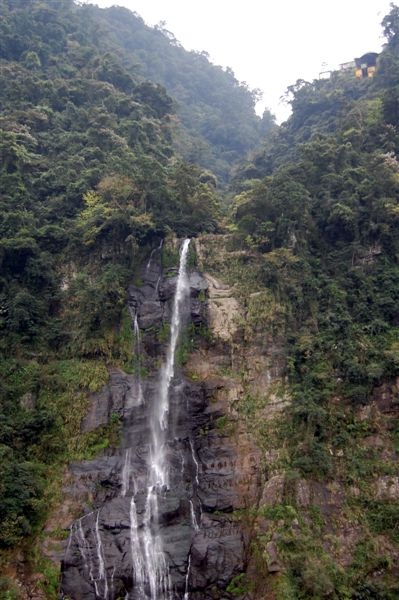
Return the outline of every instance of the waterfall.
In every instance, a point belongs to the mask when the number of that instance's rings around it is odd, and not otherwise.
[[[136,312],[134,319],[134,352],[136,360],[137,378],[137,400],[139,404],[142,404],[144,400],[144,396],[143,392],[141,374],[141,346],[140,331],[138,323],[138,317]]]
[[[67,545],[64,556],[64,561],[66,561],[68,557],[70,550],[72,542],[74,535],[74,528],[72,524],[69,529],[69,537]]]
[[[190,553],[188,562],[188,566],[185,583],[185,589],[184,600],[189,600],[189,580],[191,568],[191,553]]]
[[[136,374],[136,378],[133,392],[129,396],[126,408],[130,409],[135,406],[142,404],[144,401],[144,395],[142,383],[141,366],[141,337],[140,328],[139,328],[137,311],[130,306],[129,309],[130,316],[133,321],[133,341],[132,348],[134,371]]]
[[[184,316],[184,308],[189,295],[189,283],[186,267],[190,239],[183,242],[180,254],[180,260],[172,311],[170,335],[165,361],[161,368],[156,401],[149,416],[150,434],[150,453],[144,511],[141,529],[139,524],[135,499],[136,490],[132,490],[129,515],[130,525],[130,542],[135,588],[140,597],[145,598],[145,589],[148,585],[151,600],[169,600],[171,596],[171,584],[168,565],[164,551],[159,525],[159,497],[167,492],[169,466],[166,458],[170,388],[175,372],[175,354]],[[129,492],[131,476],[131,449],[127,449],[121,475],[121,494],[124,498]],[[140,360],[140,333],[136,313],[134,319],[134,351],[137,361]],[[138,361],[138,389],[139,399],[143,398],[140,374],[140,363]],[[197,529],[194,507],[191,501],[191,516],[193,527]],[[162,244],[152,251],[146,270],[150,269],[153,252],[161,248]],[[184,455],[181,462],[184,471]]]
[[[96,514],[92,512],[80,518],[71,528],[71,534],[70,541],[75,535],[80,554],[82,558],[84,569],[88,575],[89,579],[94,585],[96,598],[103,600],[108,600],[109,594],[108,584],[105,569],[105,564],[103,548],[99,526],[99,521],[100,511],[97,511],[97,515],[95,519],[94,530],[95,554],[97,565],[97,570],[95,567],[88,538],[83,529],[83,520]],[[103,583],[101,592],[99,583]],[[70,544],[68,544],[67,551],[68,552]]]
[[[136,588],[142,598],[145,598],[144,585],[144,566],[142,557],[143,553],[140,537],[136,503],[135,500],[136,491],[135,486],[134,480],[132,494],[130,501],[129,517],[130,525],[130,546],[134,579]],[[125,458],[122,471],[122,483],[121,496],[125,497],[129,491],[131,475],[131,447],[125,451]]]
[[[175,293],[171,324],[171,335],[165,363],[161,370],[160,395],[158,421],[162,430],[165,430],[167,426],[167,418],[169,407],[168,403],[170,384],[174,375],[175,361],[175,353],[182,323],[182,311],[185,301],[189,294],[189,282],[186,269],[187,257],[190,240],[186,239],[183,244],[181,252],[179,270]]]
[[[161,241],[158,247],[155,248],[151,251],[149,259],[146,266],[146,275],[150,269],[152,261],[153,256],[155,252],[162,249],[163,241],[165,240],[161,239]]]
[[[115,567],[114,565],[112,572],[110,582],[110,598],[113,600],[115,597],[114,583],[115,571]]]
[[[183,243],[180,255],[180,261],[172,312],[170,338],[165,362],[161,369],[158,400],[150,417],[151,436],[150,463],[144,519],[144,537],[146,570],[149,578],[151,600],[166,600],[170,589],[169,572],[162,546],[158,520],[159,510],[158,502],[159,496],[167,490],[168,484],[168,466],[166,458],[166,434],[168,426],[169,400],[169,393],[171,384],[175,371],[175,356],[178,340],[182,325],[185,301],[189,298],[189,284],[186,267],[188,251],[190,240],[186,239]]]
[[[150,395],[145,406],[140,369],[141,343],[137,312],[131,310],[134,333],[133,351],[138,365],[136,402],[130,406],[133,411],[143,404],[143,415],[147,415],[149,453],[146,459],[146,478],[143,483],[142,473],[137,479],[132,472],[133,454],[135,446],[127,448],[122,456],[120,497],[129,502],[129,518],[130,562],[132,570],[133,590],[126,592],[126,599],[133,598],[143,600],[171,600],[176,597],[176,591],[172,587],[168,561],[164,548],[160,519],[162,505],[169,488],[169,476],[168,445],[173,435],[169,417],[170,391],[175,374],[175,365],[177,345],[184,321],[190,290],[187,268],[187,261],[190,239],[185,239],[181,247],[179,267],[173,301],[170,329],[170,337],[164,362],[160,370],[155,398]],[[115,594],[115,581],[118,576],[114,567],[108,581],[106,567],[110,571],[113,565],[106,561],[100,527],[100,510],[79,519],[71,529],[71,538],[75,536],[86,578],[93,583],[97,600],[111,600]],[[189,499],[192,530],[198,531],[198,524],[193,501]],[[190,439],[192,459],[195,466],[195,481],[198,487],[199,466],[195,456],[193,444]],[[83,529],[82,520],[92,514],[93,525],[86,533]],[[181,461],[180,476],[183,481],[186,462],[184,452],[180,450]],[[191,565],[190,556],[186,578],[184,599],[188,600],[188,582]],[[151,266],[152,253],[147,268]],[[70,554],[70,541],[67,550]]]
[[[182,478],[183,478],[185,469],[185,459],[184,454],[182,450],[180,450],[181,466],[180,473]]]
[[[142,558],[142,550],[139,533],[138,526],[137,510],[135,500],[135,495],[133,492],[130,503],[130,544],[134,574],[134,579],[137,590],[140,594],[140,597],[144,598],[144,566]]]
[[[195,454],[194,446],[191,437],[189,441],[192,459],[195,466],[195,480],[197,491],[199,487],[199,464]],[[191,521],[195,531],[199,531],[199,525],[198,520],[195,513],[194,505],[192,499],[190,499]],[[199,521],[201,524],[202,518],[202,509],[200,504],[199,509]]]
[[[82,522],[85,517],[83,517],[78,520],[77,525],[75,531],[78,543],[79,550],[82,557],[83,562],[85,570],[88,572],[90,580],[94,582],[93,570],[93,566],[91,558],[90,550],[89,545],[84,533],[83,529]]]
[[[193,462],[196,468],[195,479],[197,486],[199,486],[199,464],[197,458],[196,459],[193,443],[191,439],[190,440],[190,446]]]
[[[122,471],[122,482],[121,497],[125,497],[129,489],[130,482],[131,454],[131,448],[130,448],[126,450],[124,463]]]
[[[99,592],[97,584],[99,580],[104,582],[103,593],[103,599],[107,600],[108,596],[108,587],[106,575],[105,570],[105,566],[103,548],[99,527],[99,522],[100,510],[98,510],[96,519],[95,528],[96,550],[97,554],[98,566],[98,575],[97,582],[95,579],[95,586],[97,595],[101,597],[101,595]]]
[[[190,508],[191,520],[194,530],[197,531],[199,530],[199,527],[195,512],[194,505],[193,501],[190,498],[189,502],[190,504]]]

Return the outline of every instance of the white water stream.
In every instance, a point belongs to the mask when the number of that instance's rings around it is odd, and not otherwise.
[[[121,475],[121,497],[130,496],[129,520],[130,549],[132,562],[134,587],[133,598],[156,600],[172,600],[173,593],[167,560],[164,550],[159,521],[159,503],[169,488],[169,466],[167,456],[167,446],[169,423],[169,398],[171,385],[175,374],[175,358],[177,346],[183,323],[186,303],[189,297],[190,288],[187,273],[187,259],[190,241],[186,239],[181,246],[179,268],[174,296],[170,330],[170,338],[165,361],[160,371],[158,394],[153,405],[149,411],[149,421],[150,437],[147,482],[144,490],[145,496],[144,513],[140,527],[136,500],[137,490],[132,471],[132,448],[126,449]],[[87,515],[78,521],[73,528],[86,572],[94,585],[97,599],[108,600],[114,596],[113,591],[115,568],[110,579],[110,590],[108,585],[104,552],[100,529],[100,510],[95,516],[94,530],[91,531],[95,546],[93,556],[82,526],[82,521]],[[136,404],[143,404],[144,398],[140,370],[140,332],[136,313],[134,319],[134,353],[138,365]],[[190,501],[191,520],[194,531],[199,530],[192,499]],[[196,471],[195,479],[198,486],[198,474],[199,468],[191,440],[190,442],[191,452]],[[190,556],[186,582],[184,599],[188,600],[188,581],[191,563]],[[151,266],[153,251],[147,265],[147,272]],[[184,455],[182,455],[182,475],[184,471]],[[161,249],[162,244],[154,250]]]
[[[139,525],[135,500],[135,490],[131,490],[130,517],[130,542],[136,595],[145,598],[145,587],[149,586],[149,596],[151,600],[169,600],[171,596],[171,584],[167,560],[163,550],[163,545],[159,527],[159,499],[168,490],[169,478],[169,467],[167,459],[167,443],[170,387],[175,373],[175,355],[184,317],[184,307],[189,295],[189,282],[187,274],[187,258],[190,240],[186,239],[183,243],[180,254],[180,261],[172,312],[170,338],[165,361],[161,368],[157,399],[149,415],[151,436],[144,516],[141,530]],[[127,449],[122,472],[122,497],[129,493],[131,466],[131,450]],[[138,362],[140,359],[140,333],[136,314],[134,320],[135,352]],[[140,378],[138,377],[140,399],[143,395]],[[192,505],[192,517],[194,528],[196,523],[194,509]],[[146,270],[150,268],[153,251],[148,262]]]
[[[185,582],[185,589],[184,600],[189,600],[189,580],[191,568],[191,553],[189,556],[188,567]]]
[[[138,404],[142,404],[144,401],[144,396],[142,384],[141,367],[141,343],[140,332],[137,313],[136,312],[134,319],[134,352],[136,360],[137,378],[137,400]]]
[[[88,575],[89,579],[94,585],[96,597],[106,600],[108,599],[109,593],[104,557],[103,548],[99,525],[100,510],[96,513],[92,512],[87,514],[79,519],[71,528],[71,539],[76,536],[77,543],[83,562],[84,568]],[[85,534],[83,527],[83,521],[90,517],[94,517],[95,513],[94,533],[95,561],[93,560],[89,538],[89,534]],[[66,558],[70,545],[69,543],[65,557]]]
[[[104,558],[103,547],[99,528],[99,524],[100,510],[98,510],[96,519],[95,528],[96,550],[97,554],[98,568],[98,577],[94,580],[96,592],[99,597],[103,596],[106,600],[108,597],[108,586],[107,579],[105,571],[105,563]],[[101,581],[103,584],[103,590],[101,594],[99,584]]]
[[[131,447],[126,450],[124,463],[122,471],[122,482],[121,497],[125,497],[128,491],[129,491],[130,481],[131,457]]]
[[[161,250],[163,245],[163,239],[161,239],[159,246],[155,248],[151,251],[150,256],[148,262],[146,266],[146,274],[148,273],[151,267],[153,257],[155,253],[156,252]]]
[[[166,454],[166,436],[168,427],[169,399],[170,386],[175,372],[175,356],[179,335],[181,331],[185,301],[189,296],[189,283],[186,266],[190,239],[185,239],[181,249],[179,270],[177,280],[172,313],[170,339],[165,362],[161,369],[158,402],[154,405],[150,420],[151,437],[150,460],[144,523],[145,568],[150,586],[150,600],[168,600],[170,588],[169,572],[162,546],[162,540],[159,530],[159,496],[167,490],[169,481],[169,467]]]
[[[195,452],[192,440],[190,438],[190,446],[193,462],[195,466],[196,469],[195,474],[195,480],[198,487],[199,485],[199,464],[197,459],[195,455]]]

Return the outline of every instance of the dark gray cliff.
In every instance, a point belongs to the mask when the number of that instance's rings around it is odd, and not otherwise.
[[[159,393],[159,368],[165,356],[165,339],[170,320],[177,276],[175,271],[162,272],[160,254],[156,251],[142,273],[142,285],[129,287],[129,305],[133,329],[135,317],[140,329],[140,373],[127,374],[117,369],[110,369],[110,381],[101,392],[92,396],[90,411],[82,423],[82,430],[88,431],[108,422],[118,414],[122,425],[121,447],[115,451],[108,451],[94,460],[76,463],[70,466],[71,475],[64,491],[67,496],[78,498],[83,509],[72,524],[63,559],[60,598],[75,600],[89,600],[126,598],[141,600],[151,597],[148,585],[140,592],[135,578],[131,499],[134,494],[138,536],[143,527],[146,497],[145,488],[148,469],[149,441],[149,412]],[[170,575],[170,600],[204,600],[233,598],[227,589],[231,580],[245,569],[249,542],[249,530],[237,518],[236,512],[254,503],[259,493],[258,458],[255,451],[249,450],[250,442],[225,431],[220,425],[225,417],[226,405],[222,398],[230,393],[224,381],[215,377],[189,378],[178,367],[170,388],[169,428],[166,448],[170,480],[159,501],[159,530]],[[207,323],[207,280],[195,270],[190,270],[190,300],[185,317],[185,334],[200,340],[198,332]],[[223,343],[204,341],[197,342],[199,360],[230,364],[230,358]],[[129,470],[128,490],[123,480],[127,462]],[[245,456],[238,456],[238,445],[245,449]]]

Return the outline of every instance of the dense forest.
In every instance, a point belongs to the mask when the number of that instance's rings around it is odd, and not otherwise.
[[[285,337],[288,380],[292,402],[275,433],[287,452],[285,468],[290,477],[338,483],[348,496],[345,505],[347,523],[360,523],[364,533],[352,568],[342,572],[320,544],[321,527],[315,514],[296,536],[289,527],[293,514],[292,482],[285,492],[285,505],[272,515],[282,539],[282,550],[289,565],[289,581],[282,598],[395,598],[398,592],[396,556],[398,540],[397,517],[399,507],[397,495],[385,496],[374,491],[377,479],[391,481],[397,472],[398,429],[396,380],[399,366],[398,307],[399,274],[398,261],[398,221],[399,165],[398,161],[399,9],[394,6],[382,23],[387,42],[379,60],[375,78],[356,81],[352,72],[336,71],[329,80],[299,81],[289,88],[293,115],[238,172],[234,184],[236,191],[234,213],[237,230],[236,247],[256,255],[249,281],[253,288],[272,291],[274,325]],[[360,417],[386,393],[392,403],[385,419],[366,422]],[[385,450],[367,447],[368,441],[380,435]]]
[[[171,32],[159,26],[152,28],[145,25],[139,16],[119,7],[113,7],[106,10],[96,12],[96,16],[109,37],[110,51],[117,46],[124,65],[150,80],[160,82],[174,99],[179,127],[176,131],[176,148],[190,161],[210,169],[217,175],[221,183],[227,183],[232,166],[245,156],[248,151],[258,146],[261,138],[275,127],[273,116],[265,109],[262,119],[256,116],[254,108],[259,95],[259,90],[250,90],[246,84],[237,81],[231,69],[222,69],[210,63],[206,52],[186,52]]]
[[[2,549],[13,546],[30,533],[45,511],[49,463],[63,461],[69,451],[62,441],[77,424],[68,422],[69,400],[82,387],[102,384],[95,359],[124,361],[122,333],[114,328],[122,319],[129,277],[139,263],[140,249],[172,230],[179,235],[216,230],[219,210],[215,176],[182,158],[173,149],[171,124],[175,105],[162,86],[131,74],[116,56],[97,47],[98,24],[89,6],[77,6],[71,1],[28,2],[1,1],[1,152],[0,275],[1,383],[1,542]],[[82,385],[81,377],[90,379]]]
[[[117,6],[104,10],[90,4],[77,5],[67,0],[27,3],[22,1],[2,2],[2,41],[1,56],[6,60],[22,62],[25,68],[34,68],[52,78],[70,79],[75,71],[81,79],[93,79],[113,85],[121,92],[129,93],[134,82],[152,81],[163,86],[170,95],[168,102],[173,103],[174,144],[187,159],[213,171],[223,184],[227,182],[231,166],[245,156],[246,152],[258,145],[261,134],[273,127],[273,118],[267,110],[261,120],[253,110],[259,93],[236,81],[233,71],[212,65],[205,53],[187,52],[167,29],[147,27],[140,17],[126,9]],[[143,86],[141,96],[150,102],[151,90]]]
[[[47,598],[54,598],[58,577],[34,548],[59,487],[65,466],[72,460],[92,457],[117,440],[117,421],[87,435],[79,431],[87,406],[87,393],[96,391],[107,381],[109,364],[130,370],[132,341],[125,293],[151,248],[170,235],[228,234],[246,290],[268,293],[273,300],[273,326],[284,341],[286,365],[285,380],[292,400],[273,435],[286,449],[284,469],[291,477],[338,483],[347,490],[346,518],[361,523],[364,532],[351,567],[345,574],[319,544],[321,515],[314,515],[294,536],[291,523],[295,509],[288,485],[285,499],[273,514],[287,570],[275,599],[342,598],[389,600],[398,597],[398,495],[380,499],[372,492],[376,477],[397,477],[398,432],[396,379],[399,375],[399,201],[399,8],[394,5],[382,24],[386,42],[373,79],[356,80],[352,71],[334,72],[329,80],[299,81],[288,89],[293,115],[278,128],[267,110],[262,120],[253,112],[257,94],[238,82],[231,71],[212,66],[205,53],[186,52],[168,30],[147,27],[139,16],[117,6],[106,10],[68,0],[0,0],[0,266],[0,599],[15,600],[19,594],[8,575],[6,566],[21,550],[32,567],[46,573]],[[381,391],[395,395],[387,422],[366,422],[357,415],[374,401]],[[362,447],[362,439],[377,434],[384,449]]]
[[[397,28],[398,11],[395,7],[382,23],[388,43],[380,58],[378,71],[374,79],[354,82],[352,73],[335,72],[329,81],[299,82],[291,87],[293,115],[240,172],[236,179],[235,218],[244,248],[255,249],[264,256],[263,282],[290,309],[287,324],[289,332],[290,375],[296,400],[294,404],[298,430],[305,425],[308,433],[313,428],[311,443],[319,447],[294,458],[304,470],[329,471],[329,459],[323,452],[323,443],[333,434],[324,402],[336,394],[355,405],[367,402],[375,386],[397,375],[398,357],[397,309],[399,276],[397,261],[399,248],[397,235],[399,178],[397,117],[399,73],[399,32]]]

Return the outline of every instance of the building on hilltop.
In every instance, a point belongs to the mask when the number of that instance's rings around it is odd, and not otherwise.
[[[351,61],[350,61],[343,63],[342,62],[339,66],[341,71],[345,71],[354,69],[356,66],[355,60]]]
[[[346,72],[353,71],[357,79],[371,78],[375,75],[378,53],[373,52],[369,52],[353,60],[339,64],[339,69],[334,67],[327,70],[324,70],[319,73],[319,79],[329,79],[334,74],[341,72]],[[328,65],[324,62],[321,67],[325,67]]]
[[[358,58],[355,58],[356,69],[355,73],[357,78],[361,79],[366,78],[372,78],[375,73],[378,53],[373,52],[369,52]]]

